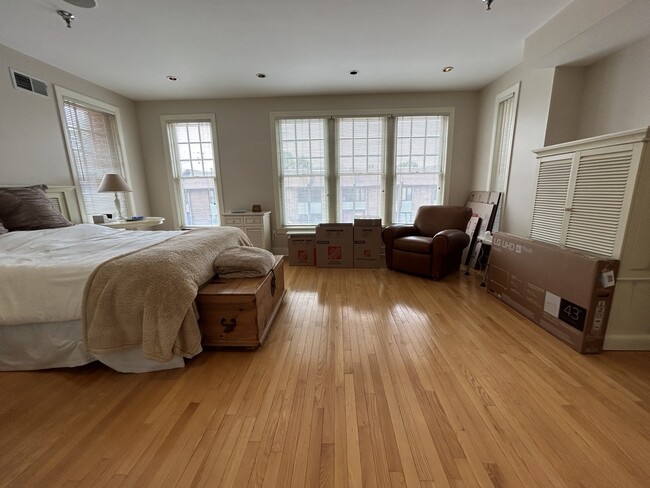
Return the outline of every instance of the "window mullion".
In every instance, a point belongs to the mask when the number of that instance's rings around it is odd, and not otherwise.
[[[385,147],[385,155],[383,163],[384,173],[384,221],[387,225],[393,222],[393,198],[395,178],[395,167],[396,163],[395,154],[395,145],[397,137],[396,125],[396,120],[394,116],[388,116],[386,123],[386,136],[384,141]]]
[[[339,204],[338,187],[338,181],[340,177],[337,163],[338,159],[338,149],[337,144],[339,125],[337,119],[330,117],[327,121],[327,134],[328,148],[326,157],[327,161],[328,175],[327,180],[328,202],[328,222],[336,222],[338,219],[338,208]]]

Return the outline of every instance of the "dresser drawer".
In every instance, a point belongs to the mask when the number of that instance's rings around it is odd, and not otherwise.
[[[258,217],[256,216],[254,217],[245,217],[244,220],[245,225],[262,225],[262,217]]]
[[[223,224],[226,225],[232,225],[239,226],[243,225],[243,217],[242,217],[225,216]]]

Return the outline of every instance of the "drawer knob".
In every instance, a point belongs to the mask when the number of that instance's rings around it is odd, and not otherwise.
[[[229,333],[233,331],[237,324],[237,322],[236,318],[229,318],[231,319],[222,318],[221,321],[221,326],[224,327],[224,331],[225,333]]]

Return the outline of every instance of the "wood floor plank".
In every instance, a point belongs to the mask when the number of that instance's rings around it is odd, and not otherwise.
[[[133,375],[119,374],[99,364],[66,370],[0,373],[0,487],[54,486],[163,487],[225,486],[242,487],[503,487],[650,487],[650,352],[608,352],[594,356],[578,354],[481,289],[476,276],[452,275],[439,282],[382,269],[338,269],[285,266],[287,294],[264,345],[256,351],[209,348],[180,370]]]

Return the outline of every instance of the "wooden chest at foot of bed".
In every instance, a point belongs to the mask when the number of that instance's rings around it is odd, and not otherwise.
[[[262,344],[285,295],[284,282],[284,256],[275,256],[276,261],[273,270],[263,277],[253,278],[231,278],[225,279],[217,278],[200,289],[196,299],[203,346],[243,346],[256,347]]]

